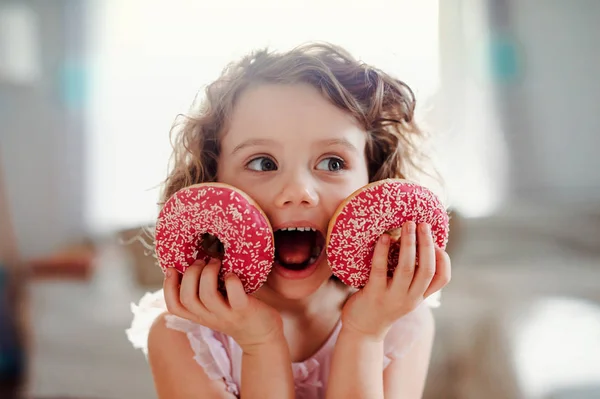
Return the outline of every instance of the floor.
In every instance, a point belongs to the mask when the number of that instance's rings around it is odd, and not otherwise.
[[[120,248],[111,246],[106,248],[99,260],[97,272],[90,284],[74,282],[47,282],[35,284],[31,289],[33,313],[32,317],[36,324],[35,343],[31,380],[32,392],[38,396],[68,395],[74,397],[106,399],[134,399],[138,398],[151,399],[156,397],[146,361],[141,351],[133,349],[126,338],[125,331],[131,320],[130,303],[137,301],[145,292],[134,284]]]
[[[543,389],[545,382],[534,375],[528,382],[499,374],[497,364],[484,374],[485,362],[506,357],[514,349],[504,350],[500,357],[492,351],[500,338],[513,339],[516,335],[511,332],[515,312],[532,306],[536,301],[557,298],[574,298],[600,305],[600,216],[589,213],[573,216],[527,211],[524,215],[514,210],[493,219],[464,221],[456,233],[460,240],[453,259],[453,281],[443,294],[442,307],[435,312],[438,322],[438,335],[426,397],[450,399],[512,398],[569,399],[593,398],[589,392],[559,391],[571,387],[568,381],[551,392]],[[100,257],[96,274],[90,283],[60,282],[37,283],[31,287],[33,319],[35,323],[35,349],[32,362],[31,391],[38,396],[64,395],[105,399],[151,399],[155,397],[147,364],[142,352],[132,349],[124,333],[130,322],[130,303],[139,299],[145,291],[136,285],[127,258],[119,246],[107,245]],[[600,387],[600,372],[593,371],[598,367],[582,363],[584,379],[572,386],[579,389],[584,382]],[[600,326],[588,338],[592,346],[600,351]],[[498,386],[506,386],[519,385],[502,393]],[[495,381],[490,385],[484,381],[493,377]],[[580,360],[593,353],[587,350]],[[549,331],[542,331],[541,336],[549,336]],[[571,350],[570,355],[580,356]]]

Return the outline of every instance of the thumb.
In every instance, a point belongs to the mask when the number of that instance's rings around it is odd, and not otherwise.
[[[242,309],[246,307],[248,303],[248,297],[244,289],[243,285],[241,281],[237,275],[233,273],[229,273],[224,277],[224,282],[227,294],[227,298],[232,309],[237,310]]]

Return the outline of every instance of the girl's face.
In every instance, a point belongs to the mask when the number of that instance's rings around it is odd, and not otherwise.
[[[221,137],[221,153],[218,164],[218,180],[241,189],[253,198],[267,215],[275,232],[276,262],[264,288],[272,290],[280,296],[291,299],[301,299],[313,293],[332,276],[326,260],[324,242],[329,222],[339,204],[353,192],[369,182],[365,155],[366,133],[350,115],[336,107],[323,97],[316,88],[308,85],[285,85],[265,84],[248,88],[240,97],[233,113],[228,131]]]

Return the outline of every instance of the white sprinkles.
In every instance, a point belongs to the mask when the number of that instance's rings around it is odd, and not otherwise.
[[[274,254],[274,240],[270,224],[261,211],[239,192],[222,184],[203,183],[179,190],[167,201],[158,216],[155,232],[155,248],[160,267],[165,271],[167,267],[175,267],[181,274],[198,259],[203,259],[207,257],[201,247],[202,235],[207,233],[217,237],[224,247],[225,251],[219,276],[221,286],[225,273],[232,272],[239,277],[247,293],[252,293],[264,284],[273,264]]]
[[[441,248],[445,248],[448,239],[449,227],[449,217],[441,202],[431,191],[419,185],[395,179],[389,179],[370,184],[359,190],[345,203],[335,219],[331,221],[327,250],[327,258],[334,275],[347,285],[357,288],[363,287],[368,281],[374,248],[378,239],[384,232],[399,228],[407,221],[430,223],[434,242]],[[391,246],[388,258],[388,275],[392,274],[397,264],[399,247],[397,243]]]

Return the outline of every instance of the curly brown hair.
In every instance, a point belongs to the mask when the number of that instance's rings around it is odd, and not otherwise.
[[[249,86],[263,83],[292,84],[304,83],[314,86],[333,104],[353,115],[368,134],[366,152],[370,182],[388,178],[403,178],[416,181],[419,173],[425,172],[423,165],[427,158],[420,145],[426,136],[414,121],[415,95],[407,84],[383,72],[356,59],[342,48],[328,43],[308,43],[282,53],[272,52],[265,49],[254,52],[227,66],[218,79],[206,88],[205,95],[199,105],[194,103],[190,115],[179,115],[172,129],[173,147],[172,167],[165,182],[161,199],[162,203],[178,190],[193,184],[216,181],[217,165],[220,149],[219,135],[227,129],[229,118],[240,95]]]

